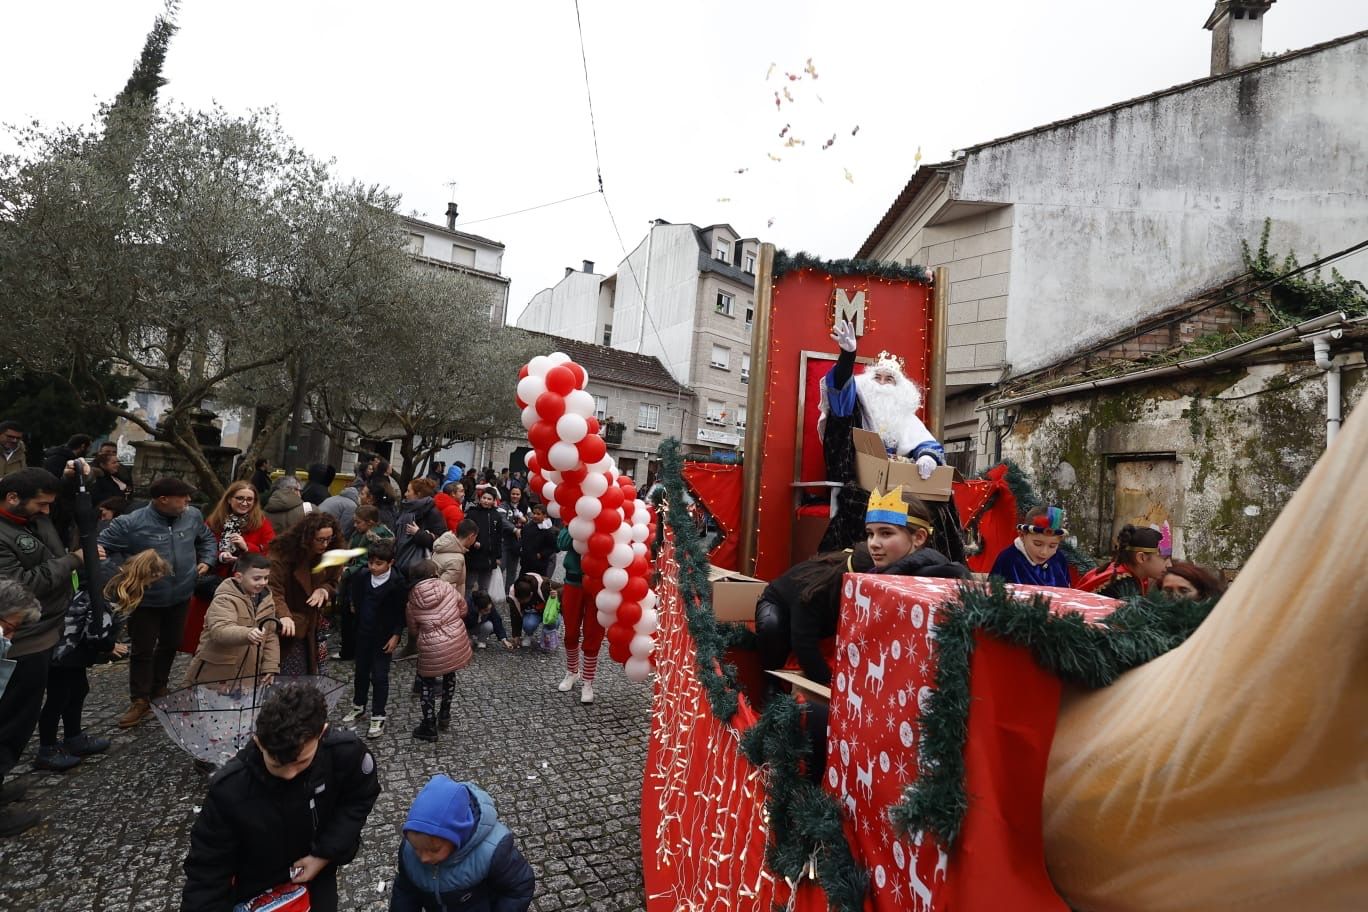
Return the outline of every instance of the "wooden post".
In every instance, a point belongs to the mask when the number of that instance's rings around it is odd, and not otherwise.
[[[743,486],[740,522],[739,568],[742,573],[754,575],[757,552],[757,526],[764,441],[771,323],[773,268],[775,249],[774,244],[764,243],[760,246],[755,283],[755,310],[751,341],[752,363],[748,387],[746,431],[744,441]]]
[[[932,297],[929,310],[931,327],[928,372],[929,388],[927,392],[927,427],[935,439],[943,443],[943,438],[946,391],[946,369],[949,287],[948,271],[944,266],[935,268]]]

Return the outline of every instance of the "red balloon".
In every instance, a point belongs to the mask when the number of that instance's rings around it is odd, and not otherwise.
[[[600,432],[600,426],[597,418],[590,416],[586,421],[588,428],[588,435],[598,435]]]
[[[575,389],[583,389],[587,383],[587,373],[584,368],[572,361],[561,365],[575,375]]]
[[[536,475],[528,481],[529,486],[534,493],[541,499],[544,487],[547,482],[545,478],[540,475]]]
[[[606,557],[595,555],[591,553],[583,556],[581,560],[581,568],[587,578],[592,578],[600,580],[603,574],[609,566]]]
[[[558,485],[555,491],[555,501],[562,506],[562,510],[573,510],[576,502],[582,494],[579,484],[563,483]],[[566,517],[567,521],[571,517]]]
[[[621,488],[634,484],[633,483],[630,477],[624,474],[619,474],[614,483]]]
[[[576,389],[577,378],[573,372],[563,365],[558,365],[547,370],[544,378],[546,389],[563,397]]]
[[[621,488],[610,486],[601,497],[600,499],[605,509],[615,511],[620,509],[624,501],[623,494]]]
[[[541,464],[535,453],[535,452],[526,454],[525,459],[525,465],[529,472],[537,474],[540,470]]]
[[[588,554],[602,558],[606,558],[614,546],[615,542],[611,535],[599,532],[595,532],[588,540]]]
[[[544,472],[551,469],[549,458],[549,452],[548,448],[539,448],[535,449],[534,454],[537,458],[539,465],[539,471]]]
[[[549,450],[560,439],[553,420],[537,421],[528,432],[528,439],[538,453]],[[538,455],[539,463],[547,466],[550,462],[540,462],[542,456]]]
[[[539,396],[535,405],[536,412],[543,420],[554,425],[565,413],[565,401],[563,396],[547,390]]]
[[[643,576],[634,576],[629,579],[627,584],[622,591],[623,597],[625,599],[637,602],[644,598],[649,588],[646,578]]]
[[[647,557],[643,555],[636,555],[633,559],[627,570],[630,577],[646,578],[650,572],[650,565]]]
[[[521,410],[526,408],[527,404],[519,395],[515,395],[515,400],[518,407]]]
[[[617,622],[633,628],[641,618],[642,610],[641,605],[635,601],[623,601],[617,609]]]
[[[614,623],[609,628],[606,633],[607,638],[610,644],[617,645],[627,648],[635,634],[634,628],[619,621]]]
[[[530,369],[529,364],[525,364],[519,369],[518,376],[519,380],[523,379],[528,376]]]
[[[591,465],[600,461],[607,455],[607,447],[602,437],[597,434],[589,434],[577,444],[580,458],[586,465]]]
[[[637,490],[634,485],[629,484],[627,485],[623,485],[621,489],[623,491],[624,499],[627,501],[634,501],[637,497]]]
[[[587,469],[581,467],[562,471],[562,481],[568,483],[579,485],[588,475]]]
[[[603,509],[594,520],[596,531],[609,534],[613,533],[622,523],[622,517],[620,513],[615,510],[609,509]]]
[[[631,657],[630,648],[627,646],[620,646],[610,642],[608,651],[611,659],[620,664],[625,664]]]

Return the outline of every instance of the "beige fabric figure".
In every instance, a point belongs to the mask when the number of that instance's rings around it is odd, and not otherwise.
[[[1368,909],[1368,598],[1363,553],[1368,541],[1368,406],[1360,405],[1275,523],[1218,607],[1185,644],[1098,691],[1065,695],[1043,796],[1046,861],[1058,890],[1073,908],[1087,912],[1179,912]]]

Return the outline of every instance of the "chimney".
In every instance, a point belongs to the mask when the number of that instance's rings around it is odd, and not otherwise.
[[[574,273],[575,271],[573,267],[565,267],[565,277],[567,277]]]
[[[583,272],[588,273],[593,273],[595,265],[593,261],[587,260],[583,260]]]
[[[1204,27],[1212,32],[1211,63],[1211,76],[1217,76],[1259,61],[1262,55],[1261,41],[1264,16],[1276,0],[1218,0]]]
[[[455,230],[456,221],[458,216],[458,208],[457,203],[453,201],[448,203],[446,215],[447,219],[447,226],[449,230]]]

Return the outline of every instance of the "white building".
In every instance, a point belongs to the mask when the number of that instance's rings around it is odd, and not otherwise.
[[[584,271],[568,270],[560,283],[535,295],[516,323],[521,328],[607,345],[617,350],[658,358],[676,382],[693,390],[694,400],[675,414],[663,415],[657,427],[642,431],[678,436],[690,452],[732,453],[740,449],[744,437],[759,240],[741,237],[730,225],[695,226],[657,220],[644,240],[619,264],[616,274],[605,278],[592,272],[593,264],[586,261]]]
[[[860,257],[948,268],[950,283],[946,432],[947,448],[963,454],[961,467],[986,466],[996,457],[999,441],[974,411],[982,396],[1003,379],[1047,367],[1125,331],[1243,273],[1241,242],[1256,246],[1266,217],[1272,220],[1271,250],[1296,252],[1303,263],[1368,239],[1368,195],[1364,174],[1368,154],[1368,31],[1263,59],[1258,36],[1272,0],[1219,0],[1206,24],[1213,32],[1212,73],[1200,79],[962,150],[953,161],[921,167],[856,254]],[[1346,276],[1368,281],[1368,256],[1337,264]]]
[[[471,278],[488,292],[491,323],[503,325],[507,313],[510,279],[501,274],[505,244],[480,236],[457,230],[455,226],[458,213],[457,203],[448,203],[446,227],[408,217],[401,218],[408,233],[407,250],[420,265],[454,272]]]

